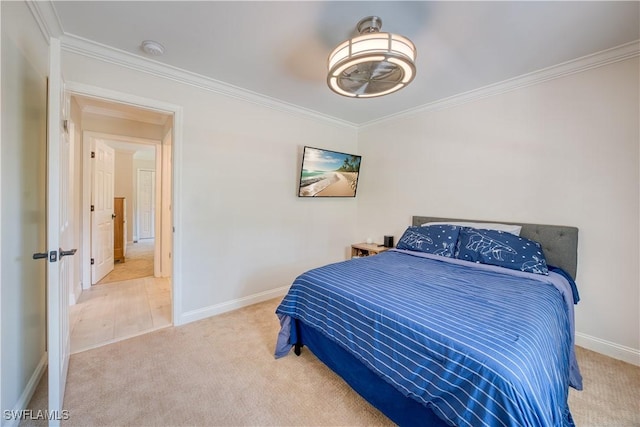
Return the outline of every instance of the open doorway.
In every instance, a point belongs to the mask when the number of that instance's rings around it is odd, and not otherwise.
[[[82,253],[79,266],[80,286],[74,286],[72,301],[76,302],[70,311],[71,352],[75,353],[152,331],[172,324],[172,283],[171,279],[172,225],[170,208],[172,192],[171,183],[171,151],[174,115],[110,101],[74,94],[71,98],[71,120],[79,151],[78,177],[81,184],[78,211]]]

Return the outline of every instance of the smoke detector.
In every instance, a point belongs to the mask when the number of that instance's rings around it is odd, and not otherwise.
[[[141,49],[146,53],[153,56],[159,56],[163,54],[165,48],[159,43],[155,41],[151,40],[144,40],[141,45]]]

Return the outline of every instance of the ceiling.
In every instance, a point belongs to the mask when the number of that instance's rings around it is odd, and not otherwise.
[[[549,2],[501,1],[497,2],[419,1],[256,1],[178,1],[53,1],[53,5],[66,39],[84,39],[167,64],[261,96],[358,125],[372,121],[640,39],[640,2],[589,1]],[[383,20],[382,31],[398,33],[411,39],[417,47],[417,76],[409,86],[394,94],[372,99],[352,99],[336,95],[326,85],[327,56],[337,44],[355,34],[355,25],[362,17],[376,14]],[[151,57],[140,50],[141,41],[150,39],[160,42],[166,48],[163,56]]]

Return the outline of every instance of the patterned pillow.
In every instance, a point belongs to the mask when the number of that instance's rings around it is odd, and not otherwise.
[[[548,275],[548,269],[541,245],[537,242],[502,231],[470,228],[464,227],[460,233],[456,255],[458,259],[499,266],[527,272]]]
[[[428,222],[421,225],[425,226],[439,224],[447,224],[470,228],[497,230],[508,232],[519,236],[523,226],[511,224],[491,223],[487,223],[464,221],[444,221],[442,222]]]
[[[422,252],[449,257],[453,257],[456,244],[461,227],[452,225],[435,225],[431,226],[409,226],[400,239],[396,247],[398,249],[402,249]]]

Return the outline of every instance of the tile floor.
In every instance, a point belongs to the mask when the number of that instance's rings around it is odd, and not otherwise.
[[[77,303],[70,308],[71,354],[76,353],[135,336],[172,325],[171,312],[171,278],[163,278],[145,277],[136,279],[91,286],[90,289],[83,291]]]

